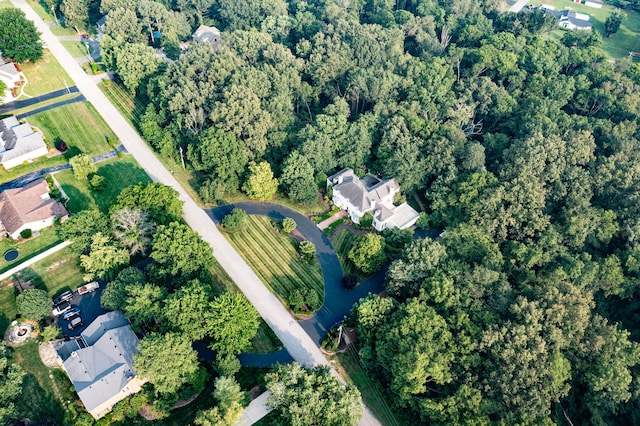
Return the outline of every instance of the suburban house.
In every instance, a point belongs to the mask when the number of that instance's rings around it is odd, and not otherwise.
[[[603,2],[600,0],[585,0],[584,3],[586,6],[599,9],[603,7]]]
[[[210,43],[214,47],[216,47],[221,33],[216,27],[202,25],[197,28],[192,37],[195,42],[206,42]]]
[[[554,7],[544,4],[538,7],[532,6],[528,9],[532,11],[538,9],[554,17],[558,22],[558,26],[570,30],[592,30],[592,25],[589,15],[575,12],[568,9],[560,11],[556,11]]]
[[[50,198],[49,193],[49,184],[43,179],[39,179],[23,187],[19,188],[8,189],[0,193],[0,228],[11,237],[16,239],[20,236],[20,232],[26,229],[30,229],[33,231],[39,230],[52,225],[56,219],[65,220],[68,216],[68,212],[62,204]]]
[[[53,345],[59,358],[58,362],[67,373],[86,409],[95,419],[99,419],[111,411],[114,405],[123,399],[140,391],[146,380],[139,378],[133,368],[133,357],[136,352],[139,341],[122,312],[114,311],[99,316],[77,337],[70,340],[57,340]]]
[[[405,202],[397,206],[393,204],[394,196],[401,190],[395,179],[382,180],[370,174],[366,174],[362,179],[357,176],[352,169],[347,168],[327,178],[327,186],[333,188],[333,204],[347,212],[354,223],[359,223],[365,213],[370,212],[373,217],[373,226],[379,231],[396,227],[402,229],[407,228],[415,224],[419,216],[417,212]]]
[[[4,100],[5,102],[9,102],[13,100],[12,89],[21,85],[24,80],[23,74],[17,69],[15,64],[1,57],[0,58],[0,79],[6,86],[4,93],[0,93],[0,100]]]
[[[0,120],[0,163],[7,169],[32,161],[37,158],[48,154],[48,149],[41,135],[32,128],[26,121],[22,124],[17,120],[15,116],[11,116]]]

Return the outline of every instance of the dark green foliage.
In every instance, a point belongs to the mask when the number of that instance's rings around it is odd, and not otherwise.
[[[363,227],[368,228],[372,226],[373,222],[373,216],[370,212],[366,212],[360,219],[359,224]]]
[[[45,318],[49,317],[51,313],[52,301],[47,292],[39,289],[27,289],[17,296],[16,301],[16,305],[18,312],[22,317],[38,321]]]
[[[239,208],[234,208],[231,213],[227,214],[223,219],[222,223],[223,227],[227,229],[232,231],[238,229],[242,224],[242,223],[246,217],[246,212]]]
[[[179,200],[177,191],[172,188],[159,183],[153,183],[146,185],[139,185],[126,188],[121,192],[116,201],[109,211],[112,213],[127,207],[131,209],[138,209],[148,211],[152,221],[160,225],[166,225],[173,221],[180,220],[182,216],[182,206],[183,202]]]
[[[33,234],[32,230],[28,228],[26,229],[25,229],[20,232],[20,236],[25,239],[26,239],[30,238]]]
[[[40,39],[40,35],[32,21],[26,19],[24,12],[16,8],[5,8],[0,11],[0,51],[3,57],[9,58],[16,62],[21,63],[28,61],[35,62],[41,58],[43,54],[43,48]]]
[[[388,260],[384,251],[385,241],[382,236],[374,234],[366,234],[357,237],[348,255],[349,260],[364,274],[371,274],[381,269]]]
[[[0,422],[4,424],[10,424],[18,418],[18,414],[15,407],[14,402],[22,391],[22,384],[25,374],[23,370],[16,364],[10,363],[10,354],[9,349],[4,341],[0,343],[0,388],[3,392],[0,392]]]
[[[298,249],[302,257],[306,259],[309,263],[313,264],[315,262],[316,250],[315,245],[310,241],[305,240],[299,243]]]
[[[91,243],[91,237],[97,233],[108,234],[110,231],[110,226],[109,219],[98,210],[86,210],[72,216],[61,225],[59,232],[61,239],[73,241],[71,247],[76,253],[83,254],[87,254]]]
[[[619,30],[621,23],[626,19],[626,15],[623,11],[616,9],[609,15],[605,21],[605,31],[607,38],[614,34]]]
[[[144,274],[140,269],[133,267],[128,267],[119,272],[115,279],[107,284],[106,288],[102,291],[100,302],[102,307],[109,310],[123,310],[126,304],[129,293],[128,289],[144,284],[146,278]]]

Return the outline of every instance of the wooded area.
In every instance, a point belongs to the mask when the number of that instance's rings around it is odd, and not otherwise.
[[[423,196],[431,227],[448,230],[442,239],[415,241],[388,271],[388,298],[373,297],[359,304],[350,320],[358,327],[363,364],[383,383],[391,401],[413,421],[432,424],[486,423],[638,424],[640,367],[638,283],[640,275],[639,153],[640,65],[627,58],[610,63],[598,47],[602,36],[594,32],[566,32],[559,42],[548,35],[557,23],[540,13],[498,14],[498,1],[462,0],[345,1],[213,0],[158,3],[144,0],[135,11],[122,1],[102,1],[101,10],[109,13],[102,45],[105,62],[116,70],[129,90],[149,103],[139,125],[143,135],[162,155],[179,160],[181,150],[198,174],[201,196],[207,201],[250,186],[249,165],[268,165],[280,182],[266,172],[271,190],[278,182],[291,198],[307,203],[311,185],[344,166],[395,178],[406,193]],[[146,39],[171,49],[204,19],[223,30],[216,49],[206,43],[193,43],[173,62],[158,61]],[[624,2],[619,6],[637,8],[636,2]]]

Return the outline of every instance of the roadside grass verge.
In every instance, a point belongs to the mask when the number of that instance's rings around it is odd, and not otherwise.
[[[99,192],[91,189],[87,180],[76,180],[71,169],[55,173],[55,178],[68,197],[67,207],[72,213],[77,213],[83,210],[94,209],[107,213],[109,208],[123,189],[133,185],[151,183],[151,180],[144,170],[140,167],[132,156],[127,155],[123,158],[115,157],[96,164],[97,168],[96,174],[105,177],[103,187]]]
[[[17,240],[8,237],[0,241],[0,274],[18,265],[32,257],[54,246],[60,242],[55,226],[38,231],[40,235],[32,237],[26,240],[21,239]],[[16,249],[19,253],[19,257],[15,260],[11,262],[6,262],[3,257],[6,252],[12,249]]]
[[[31,96],[43,95],[50,92],[74,85],[72,80],[50,52],[46,49],[43,50],[43,58],[34,63],[29,62],[21,65],[23,71],[27,77],[28,82],[24,90],[25,94]],[[23,100],[29,98],[23,95],[17,99]]]
[[[287,301],[294,290],[299,290],[303,293],[314,290],[322,301],[324,293],[324,286],[321,268],[318,264],[311,266],[298,255],[295,241],[290,237],[277,234],[269,217],[249,215],[244,221],[241,229],[233,233],[223,232],[232,245],[271,291],[283,301]]]
[[[32,421],[49,417],[55,419],[57,424],[73,424],[72,415],[66,407],[78,399],[66,374],[60,369],[50,369],[43,364],[40,358],[38,350],[38,342],[32,340],[13,349],[12,357],[14,362],[22,367],[27,374],[22,385],[22,396],[16,400],[16,408],[20,418],[28,418]]]
[[[0,9],[11,8],[13,7],[12,3],[8,0],[0,0]]]
[[[53,15],[49,13],[43,2],[31,0],[28,0],[27,3],[45,23],[53,22],[55,19]]]
[[[63,140],[70,149],[64,155],[67,159],[81,153],[87,154],[91,156],[108,152],[111,148],[108,143],[108,138],[117,142],[117,137],[89,102],[79,102],[66,105],[28,117],[28,122],[37,127],[44,133],[48,143],[53,145],[58,140]]]
[[[66,40],[61,42],[65,49],[69,52],[73,58],[80,58],[88,56],[87,45],[79,41],[71,41]]]
[[[133,96],[118,80],[110,80],[106,85],[104,81],[98,84],[98,87],[125,118],[135,129],[139,129],[140,119],[145,112],[147,105],[150,102],[147,98],[143,99]]]
[[[356,275],[360,281],[364,277],[347,257],[349,252],[351,249],[357,236],[345,228],[341,228],[330,238],[331,242],[334,247],[339,258],[345,275]]]

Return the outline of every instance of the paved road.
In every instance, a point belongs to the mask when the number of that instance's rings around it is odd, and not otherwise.
[[[72,104],[78,102],[86,101],[85,95],[79,95],[75,97],[70,99],[57,102],[52,104],[46,105],[24,113],[16,115],[16,119],[21,119],[43,112],[60,107],[66,105]]]
[[[293,320],[289,314],[274,295],[264,286],[258,277],[220,233],[211,219],[191,198],[135,131],[85,73],[52,33],[49,28],[23,0],[11,0],[14,5],[24,11],[28,19],[33,20],[52,54],[56,57],[79,89],[102,116],[125,146],[153,180],[172,187],[177,190],[184,203],[184,219],[213,249],[214,256],[271,328],[295,360],[306,366],[329,365],[314,342],[297,322]],[[360,423],[364,425],[375,425],[380,423],[367,411]]]
[[[67,89],[62,89],[48,93],[43,95],[37,96],[24,100],[13,101],[0,106],[0,113],[6,113],[14,110],[19,109],[33,105],[42,102],[66,95],[72,93],[78,93],[79,91],[76,86],[72,86]]]

